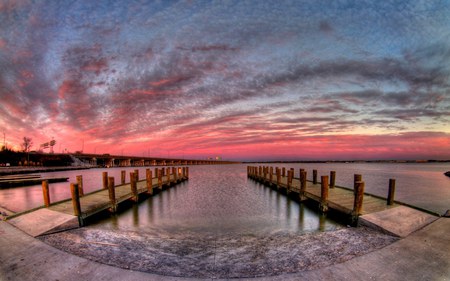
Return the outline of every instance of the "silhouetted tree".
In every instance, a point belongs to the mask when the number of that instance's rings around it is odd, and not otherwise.
[[[23,143],[21,144],[24,152],[29,152],[33,144],[32,139],[28,137],[23,137]]]

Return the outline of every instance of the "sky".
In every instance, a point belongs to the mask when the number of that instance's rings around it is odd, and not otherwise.
[[[54,138],[54,152],[74,152],[199,159],[218,156],[228,160],[325,160],[450,159],[450,1],[413,0],[409,1],[319,1],[50,1],[0,0],[0,130],[8,147],[19,149],[24,136],[32,138],[34,150]]]

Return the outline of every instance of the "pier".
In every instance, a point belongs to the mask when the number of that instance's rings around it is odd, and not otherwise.
[[[394,201],[395,189],[395,179],[389,179],[389,190],[387,198],[377,196],[364,193],[364,182],[361,175],[357,174],[354,175],[354,189],[345,187],[336,186],[335,182],[336,176],[336,171],[331,171],[329,175],[324,175],[320,176],[320,182],[318,179],[317,169],[312,171],[312,180],[307,180],[307,171],[303,169],[298,170],[298,178],[294,177],[295,173],[294,169],[261,166],[257,167],[248,165],[247,170],[248,177],[267,186],[275,189],[301,201],[309,200],[315,202],[321,212],[326,213],[330,209],[338,212],[351,219],[353,225],[357,224],[359,216],[378,212],[401,206]]]
[[[138,169],[129,173],[129,181],[126,182],[127,175],[125,171],[121,171],[121,177],[118,181],[113,177],[108,177],[108,172],[103,172],[103,185],[101,189],[84,195],[82,176],[77,176],[77,183],[70,183],[71,193],[71,198],[69,199],[57,202],[51,202],[50,194],[47,180],[42,181],[42,188],[43,192],[44,206],[36,209],[8,217],[9,222],[33,236],[38,236],[50,232],[71,228],[84,226],[87,219],[108,209],[111,213],[115,213],[121,203],[127,201],[138,202],[141,196],[150,196],[189,179],[189,167],[167,167],[165,168],[155,168],[154,172],[150,169],[146,169],[146,174],[140,178]]]

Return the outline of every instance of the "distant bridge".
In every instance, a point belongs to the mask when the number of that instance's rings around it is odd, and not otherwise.
[[[236,164],[241,162],[226,161],[220,160],[197,160],[174,158],[141,157],[137,156],[109,155],[111,154],[92,154],[76,153],[71,155],[77,158],[87,164],[95,166],[110,167],[128,167],[151,166],[161,166],[184,165],[206,165],[229,164]]]

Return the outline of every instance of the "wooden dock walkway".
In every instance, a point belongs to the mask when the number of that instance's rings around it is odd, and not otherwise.
[[[130,173],[130,182],[125,184],[125,171],[122,171],[121,185],[115,185],[115,178],[107,176],[107,172],[103,172],[104,184],[103,189],[89,193],[84,195],[82,189],[82,179],[78,177],[78,182],[71,184],[72,198],[69,200],[62,201],[51,204],[47,202],[48,190],[43,183],[44,199],[45,205],[51,210],[66,214],[77,216],[81,227],[86,219],[94,215],[107,209],[115,212],[119,204],[130,199],[136,202],[139,200],[139,195],[144,193],[150,195],[188,179],[189,175],[189,167],[180,168],[176,167],[171,168],[161,169],[156,168],[155,171],[156,176],[153,178],[151,169],[146,169],[146,176],[144,180],[139,180],[138,169]]]
[[[274,167],[260,167],[249,166],[247,169],[248,177],[256,181],[285,193],[301,201],[310,200],[318,203],[319,208],[322,212],[326,212],[330,209],[335,210],[351,218],[353,224],[357,224],[358,216],[378,212],[400,206],[394,202],[395,180],[390,179],[389,193],[387,199],[377,196],[364,193],[364,183],[361,179],[361,175],[355,175],[354,185],[353,189],[339,186],[335,186],[335,172],[330,172],[330,176],[321,176],[320,183],[317,178],[317,171],[313,169],[313,181],[306,180],[307,174],[306,170],[300,169],[298,178],[294,178],[294,170]]]

